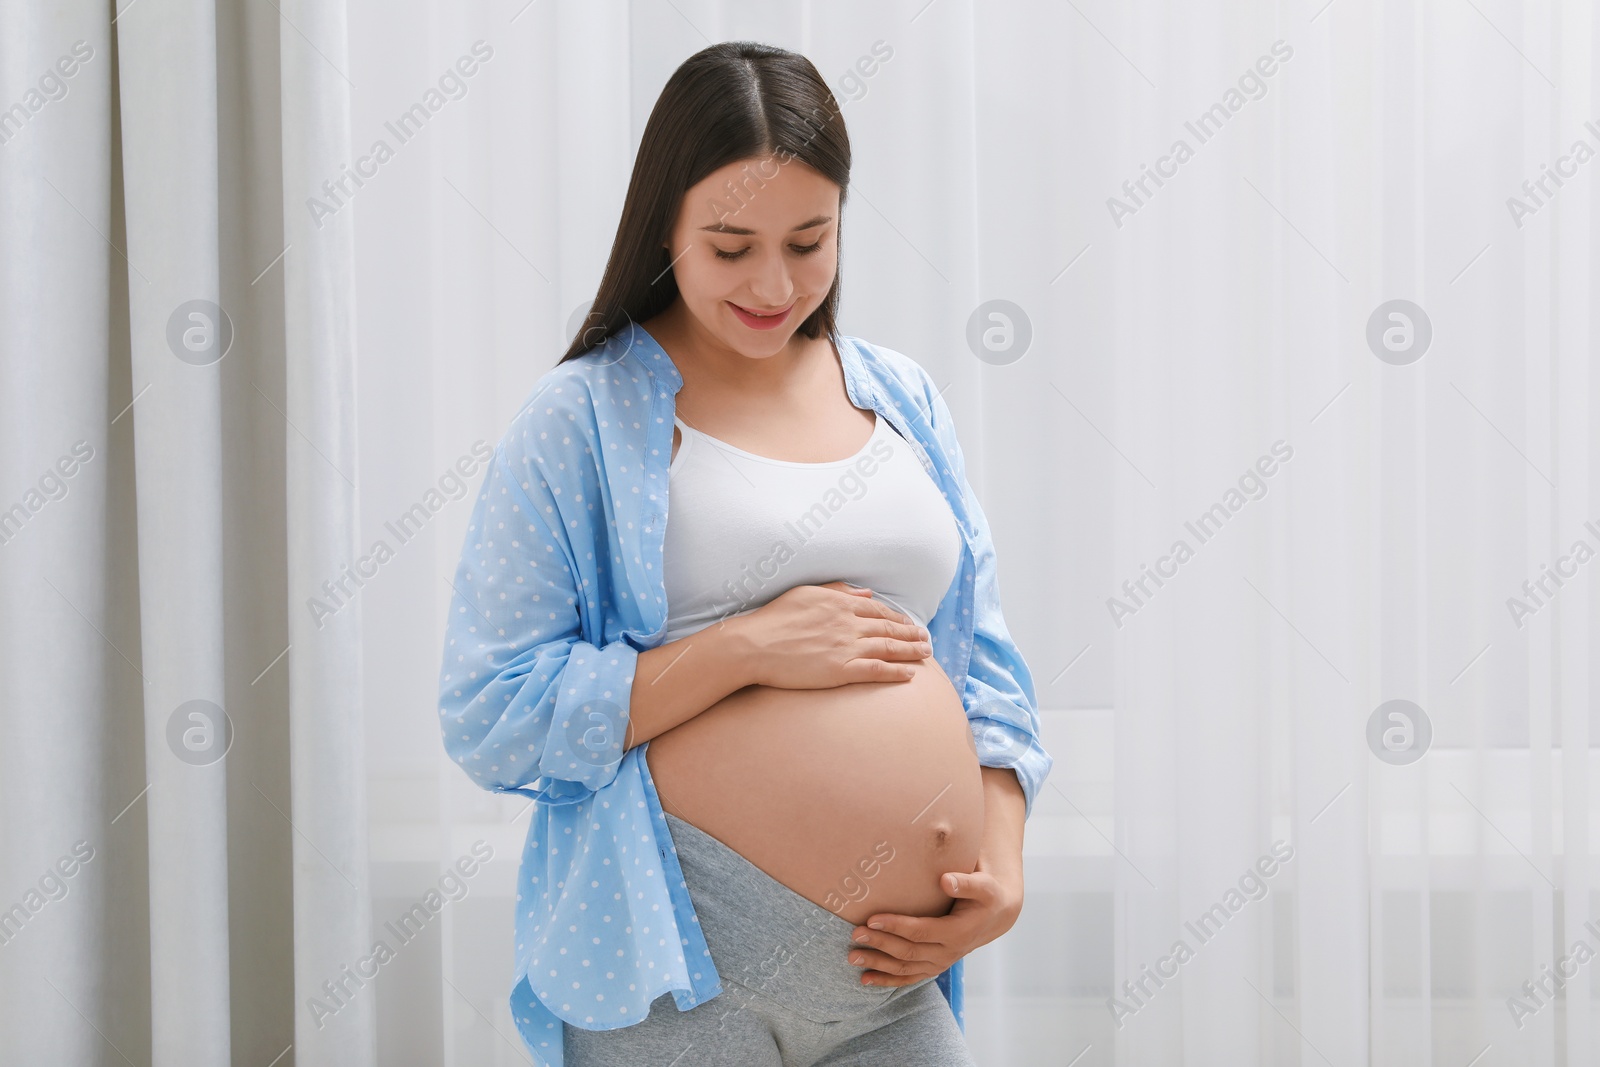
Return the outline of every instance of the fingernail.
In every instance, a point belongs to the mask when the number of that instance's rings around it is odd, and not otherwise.
[[[881,930],[884,928],[882,923],[875,923],[877,922],[869,924],[869,928],[875,930]]]
[[[860,965],[864,963],[864,958],[859,955],[851,956],[851,964]]]

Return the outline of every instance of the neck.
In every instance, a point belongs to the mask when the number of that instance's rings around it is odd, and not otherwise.
[[[783,392],[794,381],[802,366],[810,340],[796,330],[779,348],[753,355],[732,348],[689,313],[680,298],[647,325],[682,374],[686,385],[692,381],[703,380],[742,392],[769,394]]]

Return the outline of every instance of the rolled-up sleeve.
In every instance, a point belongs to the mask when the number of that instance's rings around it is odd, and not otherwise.
[[[973,526],[976,569],[972,611],[974,620],[971,652],[962,696],[982,766],[1013,769],[1024,794],[1028,816],[1054,762],[1041,743],[1041,723],[1032,675],[1006,626],[1001,609],[995,552],[986,516],[966,476],[965,463],[948,406],[924,374],[925,395],[931,425],[951,467]]]
[[[453,584],[440,678],[440,723],[446,752],[477,784],[492,792],[513,793],[554,805],[577,803],[613,781],[620,766],[638,650],[624,639],[600,645],[584,624],[596,614],[584,600],[586,583],[578,560],[593,557],[587,519],[592,513],[569,483],[564,501],[562,485],[545,476],[545,461],[523,454],[520,443],[541,435],[516,427],[497,447],[473,510]],[[564,454],[548,465],[565,469],[574,459]]]

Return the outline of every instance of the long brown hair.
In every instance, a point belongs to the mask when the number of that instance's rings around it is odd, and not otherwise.
[[[578,357],[630,323],[648,320],[667,308],[679,294],[665,246],[686,191],[714,171],[732,162],[773,154],[783,163],[797,158],[839,186],[841,214],[847,192],[851,157],[846,129],[835,98],[811,61],[797,53],[761,43],[738,41],[713,44],[685,60],[668,79],[644,129],[616,235],[595,300],[561,362]],[[808,338],[834,334],[841,279],[839,273],[823,302],[797,329]]]

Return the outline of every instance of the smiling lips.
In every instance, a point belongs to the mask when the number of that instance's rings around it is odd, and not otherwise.
[[[728,304],[736,316],[748,327],[759,330],[770,330],[782,324],[788,316],[794,305],[792,304],[778,312],[765,314],[753,312],[729,301]]]

